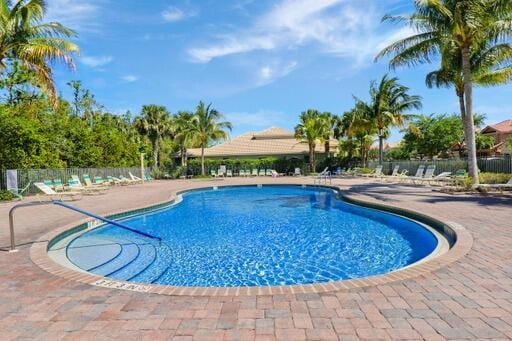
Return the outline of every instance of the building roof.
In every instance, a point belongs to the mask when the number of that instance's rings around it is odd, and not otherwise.
[[[307,155],[309,151],[307,143],[298,140],[294,137],[294,133],[278,127],[272,127],[259,132],[250,132],[243,134],[224,143],[210,147],[205,149],[205,157],[212,157],[247,156],[262,156],[293,155]],[[187,151],[190,156],[197,157],[201,155],[201,148],[192,148]],[[333,139],[330,143],[331,151],[335,151],[339,142]],[[317,144],[316,149],[316,153],[324,153],[324,144]]]
[[[500,132],[501,133],[512,133],[512,119],[510,119],[498,123],[493,125],[490,125],[484,128],[481,132],[484,133]]]

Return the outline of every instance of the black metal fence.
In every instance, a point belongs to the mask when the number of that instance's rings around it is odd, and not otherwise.
[[[422,161],[418,160],[401,160],[385,162],[383,164],[383,171],[386,175],[391,173],[395,165],[399,165],[401,170],[408,170],[408,174],[414,174],[416,171],[419,165],[436,165],[436,174],[443,172],[455,172],[459,169],[463,169],[467,170],[468,166],[468,161],[465,159],[451,159],[449,160],[426,160]],[[504,157],[497,158],[478,158],[478,166],[481,172],[500,173],[512,173],[512,159],[509,155]],[[371,161],[367,164],[369,168],[374,168],[380,163],[377,161]]]
[[[118,177],[122,176],[129,177],[130,172],[134,175],[140,177],[141,169],[140,167],[128,167],[126,168],[75,168],[53,169],[20,169],[16,171],[17,188],[25,188],[30,182],[31,186],[28,188],[27,193],[37,193],[37,189],[33,185],[34,182],[41,182],[45,180],[50,180],[59,179],[65,184],[73,175],[77,175],[81,180],[84,175],[88,175],[92,178],[98,176],[105,178],[108,176]],[[0,189],[7,189],[7,170],[2,169],[0,172]],[[149,174],[150,170],[149,168],[145,168],[145,173]]]

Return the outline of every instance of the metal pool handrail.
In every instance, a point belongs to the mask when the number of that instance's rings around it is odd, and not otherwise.
[[[45,201],[35,202],[21,203],[14,206],[10,209],[9,214],[10,243],[9,252],[16,252],[14,225],[14,213],[18,208],[53,204],[78,212],[85,215],[96,219],[130,231],[143,236],[160,241],[161,241],[161,238],[157,237],[135,229],[115,221],[95,214],[84,210],[79,208],[72,205],[67,204],[60,200],[54,200],[50,201]]]

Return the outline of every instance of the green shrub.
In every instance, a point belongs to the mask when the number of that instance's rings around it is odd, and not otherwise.
[[[480,173],[480,183],[485,184],[497,184],[504,183],[508,182],[511,177],[512,179],[512,174],[506,173],[482,173],[484,172]]]
[[[12,193],[6,190],[0,190],[0,201],[9,201],[13,199],[14,197]]]

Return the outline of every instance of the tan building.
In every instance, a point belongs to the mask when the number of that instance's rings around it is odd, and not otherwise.
[[[498,156],[512,153],[507,149],[506,144],[507,139],[512,136],[512,118],[498,123],[493,125],[490,125],[481,130],[481,134],[485,135],[492,136],[494,140],[494,146],[488,150],[482,151],[478,152],[484,153],[490,156]]]
[[[272,127],[262,131],[245,133],[226,142],[205,149],[205,157],[210,158],[257,158],[271,156],[289,158],[297,158],[304,159],[309,153],[308,144],[295,138],[293,132],[277,127]],[[189,157],[201,157],[201,148],[193,148],[188,150]],[[331,138],[330,145],[330,154],[333,155],[337,152],[338,141]],[[325,149],[324,144],[317,144],[315,151],[319,155],[325,155]]]

